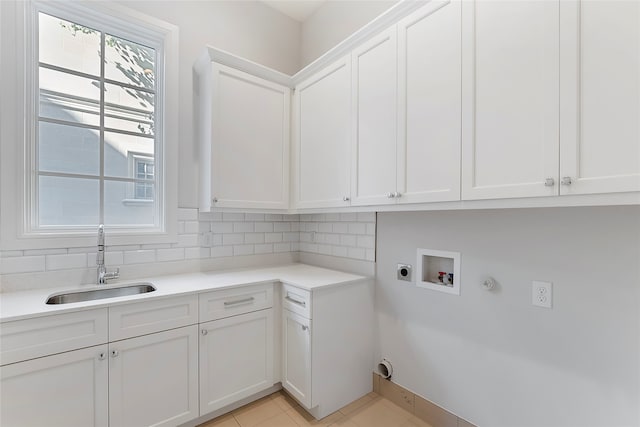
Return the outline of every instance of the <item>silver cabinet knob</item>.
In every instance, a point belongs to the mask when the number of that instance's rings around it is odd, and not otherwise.
[[[98,360],[105,360],[106,356],[107,355],[103,352],[101,352],[98,356]]]
[[[544,185],[548,187],[553,187],[555,185],[555,181],[554,178],[546,178],[545,181]]]
[[[213,197],[212,199],[212,203],[217,203],[218,201],[217,197]]]
[[[397,192],[395,192],[394,195],[395,198],[399,198],[401,197],[401,193]]]
[[[305,331],[309,329],[310,328],[306,325],[302,325],[302,330]]]
[[[111,353],[111,357],[117,357],[119,354],[118,350],[112,350]]]
[[[350,197],[346,196],[344,196],[343,198],[343,202],[344,201],[346,202],[350,200]]]
[[[572,184],[572,180],[571,177],[566,176],[561,179],[561,184],[567,186]]]
[[[202,329],[201,331],[201,335],[204,336],[208,334],[208,331],[206,329]]]

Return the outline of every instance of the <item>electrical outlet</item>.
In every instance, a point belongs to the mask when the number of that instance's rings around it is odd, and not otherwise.
[[[552,308],[552,283],[548,282],[534,281],[532,283],[532,305],[547,308]]]
[[[412,282],[412,266],[408,264],[398,264],[397,267],[397,279],[399,280]]]

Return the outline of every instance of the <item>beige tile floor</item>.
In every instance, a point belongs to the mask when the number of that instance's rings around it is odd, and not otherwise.
[[[315,419],[305,411],[292,399],[284,393],[280,391],[238,409],[230,413],[200,425],[199,427],[300,427],[305,426],[332,427],[431,427],[431,426],[385,398],[375,393],[371,393],[319,421]]]

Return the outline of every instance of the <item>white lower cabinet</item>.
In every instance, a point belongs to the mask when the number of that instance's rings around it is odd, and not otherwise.
[[[200,415],[206,414],[273,386],[274,382],[273,363],[274,351],[273,308],[257,311],[200,324],[199,364],[200,368]]]
[[[85,427],[89,426],[104,427],[108,426],[108,368],[107,345],[105,344],[7,365],[0,368],[1,375],[0,424],[4,427]]]
[[[290,394],[308,408],[312,408],[311,393],[311,320],[288,310],[283,310],[283,372],[282,385]]]
[[[109,344],[109,417],[111,426],[174,426],[198,417],[198,355],[197,324],[180,328],[115,342]]]

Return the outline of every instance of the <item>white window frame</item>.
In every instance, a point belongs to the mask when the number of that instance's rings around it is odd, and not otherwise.
[[[156,190],[161,218],[157,227],[140,228],[110,227],[106,224],[110,245],[176,242],[177,229],[178,61],[178,30],[176,26],[121,6],[108,3],[92,3],[88,6],[72,2],[46,1],[28,1],[24,2],[0,2],[3,9],[0,15],[2,32],[0,51],[0,64],[5,75],[0,83],[3,95],[0,101],[0,250],[83,247],[95,245],[96,231],[86,228],[77,230],[49,228],[34,229],[31,215],[37,215],[33,208],[33,180],[37,178],[35,167],[35,139],[38,121],[38,82],[37,17],[39,12],[55,16],[124,38],[132,38],[155,49],[161,64],[156,71],[156,92],[164,101],[155,106],[157,144],[163,144],[154,162],[162,192]]]

